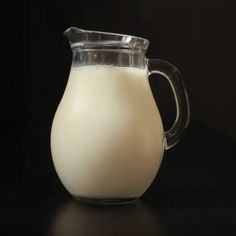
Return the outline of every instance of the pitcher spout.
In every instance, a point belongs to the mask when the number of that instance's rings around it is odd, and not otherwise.
[[[68,39],[71,46],[73,48],[74,45],[80,42],[84,39],[84,35],[85,35],[87,31],[76,27],[71,27],[67,29],[64,32],[64,34],[67,38]]]

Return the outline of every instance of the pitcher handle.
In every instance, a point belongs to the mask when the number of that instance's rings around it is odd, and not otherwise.
[[[176,67],[169,63],[165,61],[157,59],[147,59],[147,63],[149,76],[152,74],[158,74],[162,76],[167,79],[172,89],[174,95],[176,106],[176,117],[174,123],[171,128],[167,131],[165,131],[165,149],[169,149],[175,145],[179,140],[181,135],[182,135],[189,123],[190,117],[190,107],[188,97],[182,77],[179,71]]]

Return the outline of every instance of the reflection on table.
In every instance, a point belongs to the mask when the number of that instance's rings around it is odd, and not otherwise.
[[[65,236],[84,235],[88,236],[93,235],[113,236],[120,235],[150,235],[161,236],[162,234],[161,224],[156,213],[154,214],[150,208],[142,202],[140,201],[130,205],[118,206],[102,206],[84,205],[71,200],[65,204],[57,213],[49,229],[49,236]]]

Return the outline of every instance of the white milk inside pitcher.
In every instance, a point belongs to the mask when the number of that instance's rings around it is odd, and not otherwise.
[[[51,139],[51,146],[53,159],[56,170],[61,180],[66,188],[72,195],[89,198],[131,198],[141,196],[151,183],[155,177],[160,165],[164,151],[163,142],[164,133],[161,118],[150,88],[147,70],[129,67],[116,67],[93,65],[88,66],[80,66],[71,69],[69,80],[65,92],[55,115],[52,128]]]

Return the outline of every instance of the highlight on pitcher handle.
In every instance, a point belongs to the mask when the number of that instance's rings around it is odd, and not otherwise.
[[[171,87],[173,92],[176,105],[176,117],[174,123],[171,128],[167,131],[165,131],[165,150],[169,149],[175,145],[179,140],[181,136],[184,132],[189,123],[190,117],[190,107],[188,97],[182,77],[179,71],[176,67],[169,63],[165,61],[157,59],[147,59],[147,63],[149,75],[154,74],[160,75],[168,81]]]

